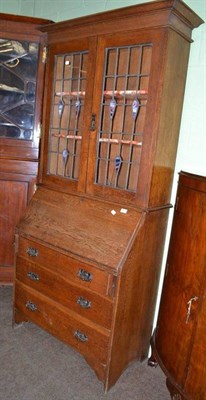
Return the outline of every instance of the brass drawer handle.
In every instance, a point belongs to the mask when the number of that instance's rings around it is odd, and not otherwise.
[[[82,332],[78,330],[76,330],[74,334],[74,337],[78,340],[82,342],[84,342],[88,341],[88,336],[86,335]]]
[[[78,277],[84,281],[90,282],[91,280],[92,282],[93,277],[91,273],[83,269],[80,269],[78,273]]]
[[[26,308],[33,312],[37,311],[38,309],[36,305],[32,302],[31,301],[27,301],[26,306]]]
[[[30,270],[27,274],[28,278],[32,280],[33,281],[39,281],[40,280],[39,275],[31,271]]]
[[[38,250],[34,248],[30,247],[29,248],[28,247],[26,251],[27,253],[30,257],[37,257],[38,255]]]
[[[77,303],[77,305],[78,303],[81,307],[86,309],[91,308],[91,301],[88,300],[80,296],[79,298],[78,296]]]

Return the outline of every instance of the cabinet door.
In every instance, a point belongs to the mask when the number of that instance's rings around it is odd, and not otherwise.
[[[205,399],[206,393],[206,366],[205,362],[206,358],[206,337],[205,333],[206,325],[206,192],[201,192],[191,191],[189,198],[193,198],[195,201],[193,211],[196,211],[194,216],[195,222],[195,226],[191,224],[191,249],[190,253],[191,263],[192,261],[196,272],[193,271],[192,277],[195,277],[199,273],[198,281],[201,286],[200,291],[193,286],[193,293],[198,297],[197,302],[198,307],[196,309],[197,315],[193,339],[193,345],[190,349],[191,353],[189,364],[188,372],[185,385],[185,392],[189,397],[200,400]],[[193,311],[195,305],[193,304]],[[202,183],[206,186],[205,182]]]
[[[37,171],[38,166],[37,162],[24,161],[8,160],[4,161],[0,159],[0,239],[1,243],[0,250],[0,283],[12,283],[14,275],[14,242],[15,226],[23,215],[27,205],[33,194]]]
[[[160,41],[160,34],[139,34],[134,34],[106,36],[100,39],[98,43],[97,60],[97,68],[94,87],[93,110],[94,127],[91,132],[90,137],[89,169],[87,187],[88,192],[93,195],[105,196],[109,198],[124,199],[131,202],[136,201],[138,190],[146,189],[151,166],[150,160],[153,143],[153,126],[155,118],[155,106],[158,89],[158,83],[160,71]]]
[[[25,209],[27,200],[27,183],[23,182],[7,181],[0,181],[0,189],[1,219],[1,227],[0,225],[1,239],[0,262],[6,266],[13,266],[14,262],[14,253],[13,249],[14,245],[14,228],[19,220],[22,213]]]
[[[93,78],[95,69],[94,60],[96,45],[96,39],[85,39],[56,45],[52,44],[49,48],[48,66],[46,82],[47,93],[46,94],[47,102],[45,116],[45,143],[43,173],[43,182],[46,184],[61,187],[66,191],[75,190],[85,191],[89,137],[89,130],[91,119],[91,103],[93,87]]]
[[[200,386],[195,372],[199,368],[204,368],[205,363],[206,349],[203,332],[205,332],[205,325],[202,317],[198,317],[200,313],[205,314],[205,305],[202,306],[204,295],[203,287],[205,271],[205,245],[206,241],[205,230],[205,194],[180,185],[178,193],[170,244],[168,258],[167,270],[164,283],[159,314],[155,338],[156,346],[158,353],[168,373],[183,390],[189,369],[187,384],[189,388],[191,382]],[[198,340],[193,350],[192,350],[194,342],[196,334]],[[194,398],[204,398],[196,396]],[[203,307],[203,313],[200,308]]]
[[[0,157],[23,159],[31,159],[33,160],[38,158],[38,150],[40,121],[41,99],[43,88],[43,70],[44,66],[42,62],[39,62],[40,46],[39,42],[24,40],[14,40],[11,35],[9,38],[0,38],[0,135]]]

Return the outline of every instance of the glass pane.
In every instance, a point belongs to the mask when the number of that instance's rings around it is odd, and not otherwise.
[[[88,52],[76,52],[62,55],[55,56],[55,67],[53,88],[53,104],[51,113],[50,126],[49,151],[48,173],[57,175],[74,180],[78,180],[79,172],[79,162],[80,158],[83,123],[84,107],[87,72]]]
[[[107,48],[105,52],[105,71],[103,81],[103,91],[101,105],[96,168],[95,183],[98,184],[135,192],[137,185],[138,175],[143,141],[144,137],[144,127],[146,112],[151,62],[152,44],[140,44],[140,45],[111,48]]]
[[[5,39],[0,39],[0,137],[13,138],[18,139],[29,140],[33,140],[34,121],[36,90],[36,83],[38,63],[38,59],[39,47],[37,43],[32,43],[24,41],[17,41]]]

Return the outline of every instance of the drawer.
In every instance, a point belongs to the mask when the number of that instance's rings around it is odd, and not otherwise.
[[[88,264],[77,260],[77,259],[70,257],[55,250],[49,248],[36,242],[20,237],[19,240],[19,246],[18,255],[25,258],[30,261],[36,264],[39,264],[63,277],[64,278],[78,285],[82,285],[82,287],[92,290],[104,295],[110,292],[111,276],[106,272]]]
[[[67,307],[84,317],[89,319],[94,322],[103,326],[110,330],[111,326],[113,306],[113,303],[111,299],[100,295],[87,289],[82,288],[81,286],[77,286],[66,280],[60,276],[38,265],[28,261],[23,258],[18,257],[17,261],[16,278],[25,284]]]
[[[109,346],[109,331],[103,328],[100,328],[92,323],[87,324],[83,318],[76,318],[75,313],[71,312],[45,296],[17,281],[16,280],[15,289],[15,308],[25,315],[29,320],[52,334],[67,344],[69,344],[87,358],[97,359],[97,363],[101,363],[106,364]]]

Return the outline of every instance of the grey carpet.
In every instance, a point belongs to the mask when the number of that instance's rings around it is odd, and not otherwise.
[[[114,387],[106,394],[104,394],[102,382],[99,382],[95,374],[80,355],[72,349],[31,323],[12,328],[12,288],[1,286],[0,289],[0,399],[3,400],[169,400],[170,398],[165,385],[165,378],[159,367],[154,369],[148,366],[146,362],[141,364],[136,362],[130,365],[120,378]]]

